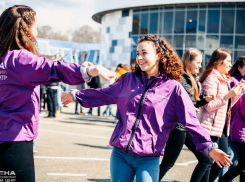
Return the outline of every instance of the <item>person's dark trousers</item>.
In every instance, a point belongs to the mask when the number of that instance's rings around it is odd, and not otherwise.
[[[82,112],[82,108],[78,102],[76,102],[75,107],[75,113],[78,113],[78,105],[80,109],[79,113],[80,112]]]
[[[212,159],[210,164],[209,164],[207,169],[203,177],[202,182],[208,181],[210,182],[214,182],[215,180],[219,175],[222,169],[222,168],[219,167],[216,163],[215,161],[214,163]],[[221,138],[217,137],[211,136],[211,140],[214,142],[215,142],[219,145],[219,149],[226,153],[228,153],[228,140],[226,136],[222,133],[222,134]]]
[[[159,180],[160,181],[167,172],[168,170],[172,168],[176,161],[182,149],[184,143],[188,148],[188,149],[194,153],[199,162],[195,168],[191,177],[190,181],[193,182],[199,182],[202,178],[203,174],[205,173],[206,169],[209,164],[211,160],[209,156],[206,154],[202,152],[197,151],[191,135],[186,131],[179,131],[178,129],[174,129],[170,134],[167,142],[165,147],[163,160],[162,161],[160,165]]]
[[[238,161],[238,165],[228,171],[219,181],[220,182],[228,182],[230,181],[237,176],[240,175],[240,182],[245,182],[245,143],[243,142],[235,142],[237,151]]]
[[[98,107],[97,114],[99,117],[100,115],[100,107]],[[88,112],[88,113],[92,115],[92,109],[94,108],[90,108]]]
[[[42,103],[44,99],[44,90],[45,90],[44,86],[40,86],[40,110],[41,112],[42,104]]]
[[[16,176],[16,182],[35,182],[35,172],[34,168],[33,149],[33,141],[28,141],[30,142],[5,142],[1,144],[0,145],[0,171],[4,171],[3,172],[7,171],[14,172]]]
[[[47,116],[51,117],[55,117],[56,112],[57,100],[57,89],[53,89],[49,88],[47,90],[47,100],[49,115]]]

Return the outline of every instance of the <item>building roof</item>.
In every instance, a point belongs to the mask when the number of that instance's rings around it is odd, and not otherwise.
[[[206,4],[209,3],[214,4],[219,3],[217,4],[224,3],[230,4],[233,3],[245,3],[244,0],[232,0],[232,3],[231,0],[191,0],[173,0],[169,1],[165,0],[150,0],[152,1],[146,0],[122,0],[124,1],[116,0],[95,0],[95,9],[93,17],[92,15],[93,20],[99,23],[101,23],[101,19],[103,15],[110,12],[118,10],[129,9],[135,8],[150,7],[154,7],[166,5],[174,5],[193,4],[198,4],[202,3]]]

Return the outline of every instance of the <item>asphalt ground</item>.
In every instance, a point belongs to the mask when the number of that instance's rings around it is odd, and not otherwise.
[[[115,118],[107,118],[102,116],[98,117],[96,108],[93,109],[93,116],[88,116],[81,114],[74,114],[75,103],[71,103],[68,107],[62,107],[62,113],[58,114],[56,118],[44,118],[48,114],[43,111],[40,115],[39,135],[35,142],[36,143],[37,153],[34,154],[35,164],[36,182],[110,182],[110,156],[112,148],[109,144],[109,140],[115,126]],[[164,181],[174,181],[187,182],[189,181],[193,170],[197,162],[195,156],[184,146],[182,151],[174,167],[168,172],[164,178]],[[105,107],[102,107],[100,112],[104,111]],[[84,111],[89,111],[85,107]]]

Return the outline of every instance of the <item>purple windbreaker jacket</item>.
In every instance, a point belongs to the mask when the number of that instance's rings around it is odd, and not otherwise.
[[[65,63],[57,61],[53,61],[42,57],[39,57],[25,50],[13,50],[8,52],[1,58],[0,65],[0,143],[7,141],[30,141],[36,138],[38,134],[39,115],[40,107],[40,85],[61,81],[68,84],[77,85],[84,83],[80,70],[80,65]]]
[[[245,90],[243,94],[240,98],[235,104],[232,109],[230,125],[230,134],[232,141],[239,142],[245,142]],[[231,88],[238,84],[242,77],[241,75],[236,75],[238,76],[232,76],[231,79]]]
[[[137,154],[140,156],[158,156],[162,155],[162,151],[168,139],[169,134],[178,121],[179,122],[184,125],[189,132],[193,137],[197,150],[202,151],[212,143],[209,135],[202,127],[196,116],[196,112],[192,102],[189,96],[179,82],[169,78],[163,73],[158,77],[151,77],[147,82],[142,71],[141,76],[137,76],[133,73],[127,73],[121,76],[118,81],[106,88],[98,89],[88,89],[77,91],[76,96],[77,101],[84,107],[94,107],[111,104],[117,104],[119,121],[117,124],[110,140],[110,145],[111,145],[131,154]]]

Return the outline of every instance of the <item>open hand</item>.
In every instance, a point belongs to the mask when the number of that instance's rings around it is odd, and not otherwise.
[[[73,98],[70,92],[62,92],[63,94],[61,97],[61,101],[63,105],[66,105],[72,102],[73,100]]]
[[[234,93],[236,96],[239,95],[243,94],[243,92],[245,89],[245,81],[242,79],[237,85],[232,88],[232,89],[234,92]]]
[[[115,73],[100,65],[93,65],[89,67],[88,67],[87,71],[90,76],[97,76],[97,75],[102,77],[104,79],[108,81],[110,81],[112,79],[116,78],[116,74]]]
[[[228,155],[221,150],[219,149],[214,149],[210,151],[209,154],[211,158],[215,161],[220,168],[222,168],[222,166],[227,167],[229,167],[232,163],[232,162],[228,157]]]

